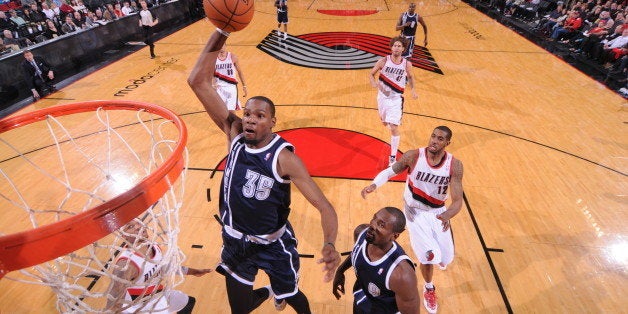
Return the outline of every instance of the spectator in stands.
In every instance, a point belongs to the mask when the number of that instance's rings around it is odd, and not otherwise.
[[[596,25],[602,11],[602,7],[600,6],[596,6],[591,10],[585,11],[588,12],[584,14],[584,18],[583,21],[590,25]]]
[[[615,27],[615,31],[603,37],[601,41],[591,47],[590,50],[585,50],[584,47],[582,52],[588,56],[593,60],[600,60],[603,50],[604,46],[610,41],[621,36],[624,28],[622,24]]]
[[[31,4],[30,7],[30,21],[36,23],[42,23],[44,22],[46,18],[45,14],[41,11],[37,4]]]
[[[626,23],[625,16],[625,14],[621,11],[616,13],[614,20],[616,25],[621,25]]]
[[[104,20],[108,23],[108,22],[112,22],[115,18],[115,14],[114,16],[110,11],[105,9],[102,14]]]
[[[95,11],[95,19],[94,21],[99,24],[104,25],[108,23],[109,21],[106,20],[101,9],[99,8],[98,7]]]
[[[4,39],[4,45],[9,46],[15,51],[19,51],[22,48],[34,44],[27,38],[15,38],[10,30],[5,30],[3,31]]]
[[[13,10],[10,10],[9,12],[11,16],[10,19],[16,24],[18,28],[23,25],[27,24],[27,21],[22,18],[23,17],[18,16],[18,15],[17,11]]]
[[[54,79],[54,73],[50,65],[41,57],[34,57],[30,50],[25,50],[23,54],[25,59],[22,63],[22,67],[24,72],[24,76],[33,95],[34,100],[37,100],[46,94],[46,92],[50,93],[55,91],[56,87],[51,83]]]
[[[3,11],[0,11],[0,29],[7,29],[12,31],[17,29],[17,24],[10,19]]]
[[[55,15],[55,12],[51,9],[50,8],[46,2],[44,0],[41,5],[42,10],[41,11],[45,16],[48,19],[53,20]]]
[[[600,14],[599,18],[596,22],[600,21],[601,20],[605,20],[606,22],[605,27],[609,30],[613,29],[613,27],[615,24],[614,20],[611,17],[609,12],[607,11],[602,11]]]
[[[82,14],[80,11],[74,11],[73,14],[73,20],[75,24],[76,25],[80,28],[82,29],[86,27],[86,18]]]
[[[123,12],[121,11],[121,7],[120,3],[115,3],[114,8],[113,10],[116,17],[117,18],[119,18],[124,16]]]
[[[600,56],[600,61],[604,66],[606,68],[612,68],[612,63],[619,59],[628,53],[628,27],[623,27],[622,35],[609,41],[605,44],[604,44],[602,52]]]
[[[121,9],[122,13],[126,16],[130,15],[136,12],[133,9],[130,5],[129,1],[125,1],[123,4],[123,6]]]
[[[11,52],[11,48],[4,45],[3,39],[0,36],[0,55],[2,55],[6,53]]]
[[[61,28],[64,34],[65,33],[66,34],[74,32],[80,29],[80,27],[75,24],[71,14],[67,14],[65,18],[65,22],[62,26]]]
[[[75,0],[71,0],[70,4],[75,12],[77,11],[82,13],[83,15],[87,9],[83,3],[82,1]]]
[[[20,49],[19,41],[17,39],[13,38],[12,32],[9,30],[4,30],[3,33],[4,38],[3,40],[3,44],[5,48],[6,49],[10,49],[13,51],[19,51]]]
[[[96,21],[97,19],[95,15],[92,11],[88,11],[87,14],[87,16],[85,18],[85,26],[89,28],[98,27],[96,26],[101,25]]]
[[[563,10],[564,10],[562,2],[558,2],[556,9],[550,12],[547,17],[539,21],[538,25],[536,30],[542,32],[547,35],[551,34],[551,32],[561,16],[563,16]]]
[[[46,23],[46,28],[44,31],[44,35],[47,39],[51,39],[59,36],[64,34],[62,30],[58,28],[57,27],[51,19],[47,19],[45,23]]]
[[[60,16],[61,12],[59,7],[55,2],[51,2],[50,7],[50,8],[55,14],[55,18],[53,18],[53,20],[56,24],[60,20]]]
[[[600,20],[597,25],[584,32],[582,36],[583,36],[582,40],[578,46],[578,48],[572,48],[571,50],[577,53],[584,51],[591,51],[592,47],[601,42],[604,36],[608,34],[608,30],[605,26],[606,20]]]
[[[560,40],[564,38],[570,38],[581,28],[582,24],[582,18],[580,18],[580,12],[577,10],[572,10],[569,14],[570,16],[565,21],[563,25],[556,28],[552,33],[550,40],[554,41],[555,40]]]
[[[109,3],[106,5],[106,9],[103,13],[106,19],[106,17],[105,13],[109,13],[112,19],[113,20],[118,19],[118,16],[116,14],[115,9],[113,5],[114,4]]]
[[[140,7],[139,9],[137,2],[132,0],[131,2],[130,0],[130,5],[134,13],[138,12],[140,11]]]

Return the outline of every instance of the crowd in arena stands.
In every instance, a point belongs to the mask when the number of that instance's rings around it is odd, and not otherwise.
[[[139,1],[133,0],[91,0],[87,6],[82,0],[15,0],[3,5],[0,9],[7,9],[6,11],[0,10],[0,56],[24,49],[34,44],[43,42],[62,35],[106,24],[122,17],[135,14],[140,11]],[[168,2],[165,0],[146,0],[149,8],[158,4]]]
[[[572,54],[586,59],[606,68],[610,74],[615,74],[626,82],[628,58],[628,22],[626,18],[628,14],[628,6],[626,0],[606,0],[564,1],[551,2],[539,0],[506,0],[501,11],[505,16],[519,19],[528,22],[539,36],[544,36],[549,41],[568,49]],[[628,91],[628,83],[624,83],[624,90]],[[541,7],[550,8],[544,12]],[[556,4],[550,7],[552,3]]]

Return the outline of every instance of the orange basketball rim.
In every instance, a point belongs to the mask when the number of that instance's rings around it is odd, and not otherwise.
[[[184,123],[174,112],[155,105],[130,101],[90,101],[52,107],[0,120],[0,134],[45,119],[50,116],[55,117],[99,110],[99,108],[107,110],[116,110],[145,111],[171,121],[179,130],[177,145],[170,156],[153,172],[127,191],[95,207],[63,220],[26,231],[14,233],[0,237],[0,279],[12,271],[34,266],[72,252],[98,240],[124,225],[158,201],[169,188],[169,183],[177,180],[185,166],[184,152],[187,139],[187,131]]]

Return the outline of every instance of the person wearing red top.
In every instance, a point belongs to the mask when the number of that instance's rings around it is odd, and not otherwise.
[[[580,12],[576,10],[572,10],[569,14],[569,17],[565,21],[562,27],[557,27],[553,32],[550,39],[551,40],[563,39],[565,37],[570,37],[574,35],[577,30],[579,30],[582,25],[582,19],[580,16]]]

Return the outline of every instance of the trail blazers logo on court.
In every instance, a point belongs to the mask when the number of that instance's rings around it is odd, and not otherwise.
[[[385,36],[352,32],[338,32],[314,33],[295,36],[290,36],[286,39],[277,35],[276,31],[271,31],[262,41],[257,48],[279,60],[294,65],[312,68],[340,70],[368,69],[373,67],[379,58],[390,54],[390,38]],[[427,48],[416,45],[410,60],[414,67],[440,74],[444,74]]]

